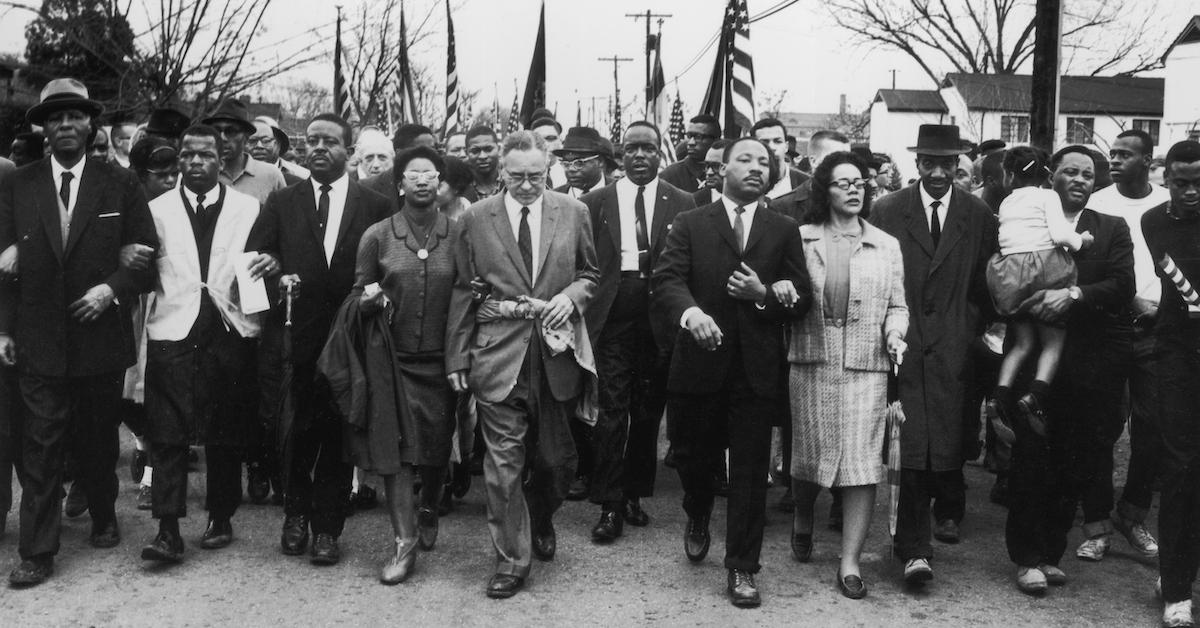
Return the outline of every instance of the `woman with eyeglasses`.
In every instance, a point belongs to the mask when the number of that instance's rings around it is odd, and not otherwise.
[[[840,487],[843,501],[842,551],[836,582],[844,596],[858,600],[867,594],[859,563],[870,525],[877,484],[885,478],[882,456],[888,373],[902,359],[909,316],[905,300],[903,266],[898,240],[866,222],[870,201],[867,185],[868,167],[851,152],[835,152],[824,159],[814,172],[810,210],[800,229],[808,268],[812,281],[814,307],[793,326],[788,357],[790,364],[789,391],[793,425],[791,469],[795,505],[791,546],[796,560],[810,562],[813,547],[814,503],[821,487]],[[786,281],[772,287],[785,304],[792,287]]]
[[[449,457],[454,421],[455,396],[446,377],[444,362],[445,332],[452,288],[455,278],[454,252],[459,236],[459,225],[438,210],[439,179],[446,166],[442,158],[433,148],[415,147],[395,157],[394,179],[403,192],[401,210],[365,231],[359,246],[354,294],[358,295],[360,317],[385,317],[389,329],[397,391],[396,413],[389,417],[370,411],[367,421],[394,421],[395,425],[368,426],[350,441],[356,465],[384,477],[386,500],[395,537],[395,548],[383,565],[380,580],[387,585],[403,582],[414,569],[416,546],[432,551],[438,536],[438,502]],[[413,491],[414,475],[420,473],[421,490],[415,505]],[[379,442],[381,433],[388,435],[385,445]]]

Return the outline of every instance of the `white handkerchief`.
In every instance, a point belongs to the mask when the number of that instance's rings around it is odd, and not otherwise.
[[[241,308],[244,314],[250,315],[268,310],[270,305],[265,284],[263,278],[252,279],[249,268],[252,260],[259,254],[255,251],[240,254],[235,265],[235,269]]]

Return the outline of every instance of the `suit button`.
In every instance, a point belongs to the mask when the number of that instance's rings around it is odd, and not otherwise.
[[[423,312],[418,312],[416,315],[417,318],[423,318]]]

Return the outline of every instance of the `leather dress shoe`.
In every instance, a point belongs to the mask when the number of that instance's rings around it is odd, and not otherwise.
[[[811,533],[806,534],[793,532],[791,536],[791,550],[795,559],[800,562],[807,563],[811,561],[813,549],[813,542]]]
[[[233,532],[230,520],[226,518],[224,519],[210,519],[206,529],[201,538],[200,545],[203,549],[218,549],[226,547],[231,544],[233,537]]]
[[[730,569],[728,573],[728,584],[727,588],[732,604],[740,608],[749,608],[758,607],[761,603],[761,598],[754,580],[754,576],[750,572],[737,569]]]
[[[20,588],[34,586],[42,583],[52,575],[54,569],[52,555],[24,560],[9,574],[9,582],[11,586]]]
[[[569,501],[581,501],[587,498],[589,490],[588,478],[583,476],[577,476],[571,484],[565,497]]]
[[[340,559],[340,550],[336,538],[330,534],[324,533],[317,533],[312,544],[310,562],[315,565],[334,565],[338,563]]]
[[[270,495],[271,488],[269,475],[261,464],[257,463],[247,464],[247,496],[252,503],[257,504],[262,504],[266,503]]]
[[[415,564],[417,543],[412,539],[405,540],[397,537],[395,541],[394,551],[382,567],[380,578],[381,583],[388,585],[395,585],[405,581],[412,574]]]
[[[507,574],[494,574],[489,581],[486,593],[488,598],[499,599],[504,599],[514,596],[523,586],[525,581],[523,577]]]
[[[684,543],[685,554],[690,562],[698,562],[703,561],[709,550],[711,539],[709,528],[709,516],[695,517],[689,517],[685,528]]]
[[[1046,413],[1036,396],[1031,393],[1027,393],[1019,398],[1017,404],[1023,419],[1027,424],[1030,430],[1039,437],[1046,437],[1047,421]]]
[[[81,482],[74,481],[67,493],[64,508],[64,515],[69,518],[75,518],[80,516],[88,510],[88,499]]]
[[[287,516],[284,521],[281,539],[281,548],[283,553],[287,555],[298,555],[303,554],[307,546],[309,538],[309,522],[307,517],[302,515]]]
[[[99,524],[93,523],[92,531],[88,541],[93,547],[103,549],[115,547],[120,543],[120,534],[118,525],[115,519]]]
[[[599,520],[592,530],[592,540],[594,543],[603,544],[612,542],[622,535],[623,529],[623,520],[620,514],[614,510],[604,509],[601,514]]]
[[[132,482],[136,483],[140,483],[143,477],[145,469],[148,463],[148,452],[140,450],[136,450],[131,454],[130,465],[130,474]]]
[[[626,523],[638,527],[644,527],[648,525],[650,521],[650,517],[642,508],[639,498],[633,497],[626,500],[623,510],[623,517]]]
[[[418,509],[417,515],[418,541],[422,550],[429,551],[433,549],[436,543],[438,537],[439,527],[438,515],[432,507],[427,506],[423,506]]]
[[[159,532],[151,543],[143,547],[141,554],[142,560],[170,563],[179,563],[183,560],[184,550],[184,543],[181,537],[176,533],[160,528]]]
[[[937,522],[933,536],[939,541],[949,544],[957,544],[960,540],[959,525],[953,519],[947,519]]]
[[[546,521],[542,525],[534,527],[532,538],[532,547],[533,555],[540,560],[545,561],[552,561],[556,552],[556,532],[552,521]]]
[[[839,570],[837,582],[839,589],[844,596],[850,599],[861,599],[866,596],[867,590],[865,584],[859,575],[849,575],[843,576]]]

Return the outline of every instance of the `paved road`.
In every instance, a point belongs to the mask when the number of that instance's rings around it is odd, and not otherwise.
[[[536,562],[527,589],[511,600],[487,600],[483,592],[494,565],[485,523],[483,498],[479,482],[444,522],[437,549],[419,556],[417,571],[407,583],[391,588],[377,584],[377,568],[390,546],[388,521],[380,508],[353,516],[342,539],[343,561],[335,567],[315,568],[303,558],[282,556],[278,548],[280,508],[246,504],[234,520],[236,542],[228,549],[212,552],[197,547],[204,521],[200,498],[201,474],[192,474],[191,517],[182,523],[188,547],[185,564],[168,568],[147,566],[137,556],[156,529],[148,513],[133,509],[136,487],[129,483],[122,458],[123,487],[118,508],[124,539],[116,549],[98,551],[87,546],[88,517],[66,521],[55,577],[31,591],[0,588],[0,626],[330,626],[334,625],[501,626],[683,625],[942,626],[1155,626],[1162,610],[1153,593],[1156,563],[1140,559],[1120,539],[1102,564],[1082,563],[1069,554],[1062,565],[1071,581],[1038,600],[1017,592],[1002,541],[1004,510],[985,501],[991,477],[976,467],[968,467],[968,513],[961,545],[935,547],[936,580],[922,592],[905,591],[898,581],[899,564],[890,558],[882,493],[863,568],[871,594],[863,601],[845,600],[834,588],[840,537],[819,527],[813,563],[794,563],[788,548],[789,516],[771,509],[759,582],[765,603],[757,610],[735,610],[724,597],[723,542],[724,502],[718,499],[712,552],[704,564],[688,564],[681,549],[682,514],[678,479],[669,469],[660,475],[660,495],[644,502],[653,519],[650,528],[630,528],[613,546],[593,546],[589,533],[599,511],[587,503],[567,503],[556,519],[560,547],[553,563]],[[0,542],[0,575],[16,563],[15,513],[9,515],[10,532]],[[1077,528],[1070,538],[1070,553],[1081,539]],[[817,512],[827,513],[828,497],[823,493]],[[769,495],[772,505],[782,492],[776,487]]]

